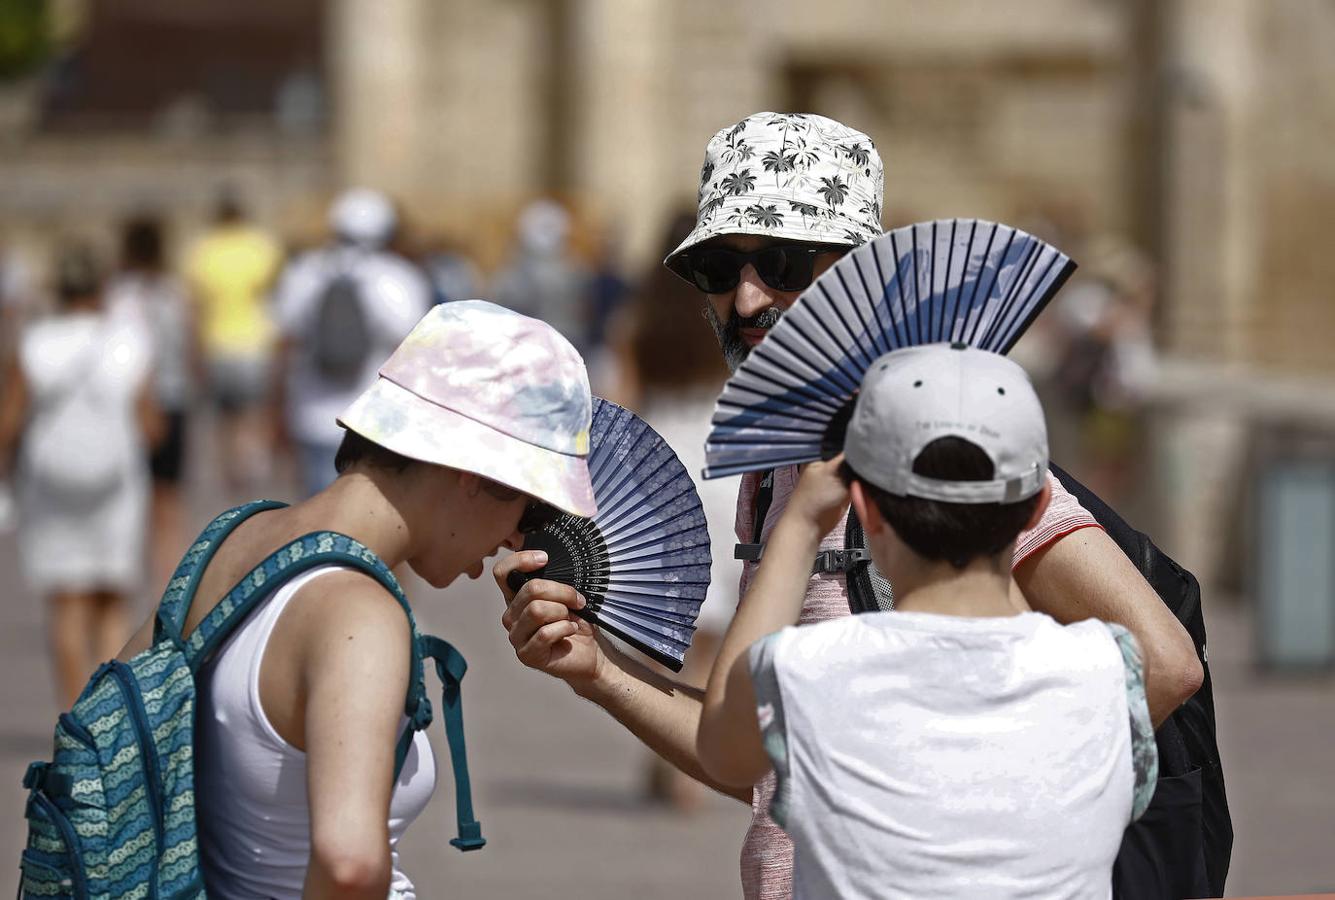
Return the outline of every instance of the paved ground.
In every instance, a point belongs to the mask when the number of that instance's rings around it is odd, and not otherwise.
[[[418,586],[413,592],[423,628],[450,638],[471,662],[464,697],[478,814],[490,843],[483,852],[461,855],[446,843],[453,834],[453,805],[446,771],[435,801],[404,842],[405,863],[426,897],[493,898],[583,897],[588,900],[737,897],[736,860],[747,812],[733,801],[713,796],[702,812],[686,818],[644,806],[639,799],[643,756],[637,744],[597,709],[576,699],[564,686],[523,669],[514,660],[498,626],[499,598],[485,584],[466,582],[440,593]],[[1258,676],[1250,661],[1250,624],[1242,605],[1207,606],[1224,760],[1237,834],[1229,896],[1335,891],[1335,676],[1282,679]],[[0,858],[16,861],[23,837],[21,774],[28,761],[50,754],[50,730],[56,714],[45,651],[40,604],[20,583],[12,535],[0,537],[0,801],[9,812],[0,817]],[[204,522],[214,491],[199,491],[198,522]],[[446,749],[437,725],[431,733],[444,766]]]

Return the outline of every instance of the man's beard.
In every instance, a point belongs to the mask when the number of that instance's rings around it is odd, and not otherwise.
[[[704,314],[714,331],[724,355],[725,361],[731,371],[735,372],[748,355],[752,348],[742,339],[740,333],[741,329],[770,329],[777,323],[783,312],[773,305],[752,317],[740,317],[733,309],[726,324],[721,321],[712,304],[707,302],[704,309]]]

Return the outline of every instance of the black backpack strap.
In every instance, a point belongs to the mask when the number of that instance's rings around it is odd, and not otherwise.
[[[480,824],[474,817],[471,795],[471,784],[468,770],[461,702],[461,682],[467,668],[464,658],[451,644],[437,637],[427,635],[419,638],[423,656],[434,660],[437,673],[442,683],[442,706],[445,718],[444,725],[450,750],[455,790],[458,836],[449,843],[464,852],[482,848],[487,842],[482,836]]]
[[[390,570],[371,550],[352,538],[339,533],[323,531],[302,536],[268,556],[236,584],[181,644],[192,673],[196,672],[253,610],[278,588],[298,575],[320,566],[335,565],[356,569],[372,577],[394,596],[408,617],[411,634],[410,677],[404,712],[411,722],[405,733],[410,745],[412,732],[424,728],[431,720],[430,705],[425,696],[421,652],[415,620],[400,586]],[[396,752],[395,780],[399,775],[406,753],[405,741],[401,739]]]
[[[184,645],[182,637],[186,618],[200,579],[222,543],[241,523],[257,513],[285,507],[285,502],[262,500],[245,504],[225,511],[210,522],[183,556],[163,595],[155,619],[153,643],[157,645],[165,636],[179,647]]]
[[[1222,895],[1230,861],[1233,834],[1218,746],[1211,676],[1206,655],[1206,634],[1199,585],[1195,577],[1129,524],[1104,501],[1058,466],[1050,465],[1051,472],[1104,529],[1190,634],[1205,676],[1201,688],[1158,727],[1155,734],[1160,766],[1160,782],[1147,814],[1128,828],[1114,870],[1114,897],[1138,900]]]

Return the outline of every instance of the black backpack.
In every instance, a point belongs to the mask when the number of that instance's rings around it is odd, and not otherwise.
[[[325,287],[317,302],[309,340],[309,348],[314,369],[323,378],[337,385],[350,386],[356,383],[364,371],[372,345],[371,329],[363,304],[360,285],[350,272],[343,272],[334,277]]]
[[[1131,527],[1112,508],[1058,466],[1052,464],[1051,471],[1126,554],[1190,634],[1205,674],[1201,688],[1157,728],[1156,737],[1159,760],[1159,778],[1154,796],[1144,816],[1127,828],[1114,868],[1113,897],[1128,900],[1172,900],[1223,896],[1234,838],[1217,743],[1211,676],[1207,662],[1206,635],[1198,580],[1155,546],[1147,536]]]
[[[1155,731],[1160,770],[1154,798],[1142,817],[1126,829],[1113,872],[1113,896],[1119,900],[1174,900],[1222,896],[1234,839],[1217,744],[1211,677],[1206,659],[1206,637],[1198,580],[1155,546],[1147,536],[1128,525],[1116,511],[1058,466],[1052,465],[1051,472],[1096,520],[1134,564],[1190,634],[1205,673],[1201,688]],[[871,564],[861,526],[851,508],[846,529],[846,550],[828,566],[818,560],[817,569],[846,571],[850,609],[854,614],[894,608],[890,583]]]

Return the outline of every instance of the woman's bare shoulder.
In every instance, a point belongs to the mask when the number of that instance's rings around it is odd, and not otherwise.
[[[351,665],[367,676],[382,675],[390,677],[406,673],[410,654],[411,632],[407,615],[393,595],[371,576],[356,570],[340,569],[322,575],[302,587],[284,612],[282,628],[301,645],[299,652],[308,673],[330,667]]]

